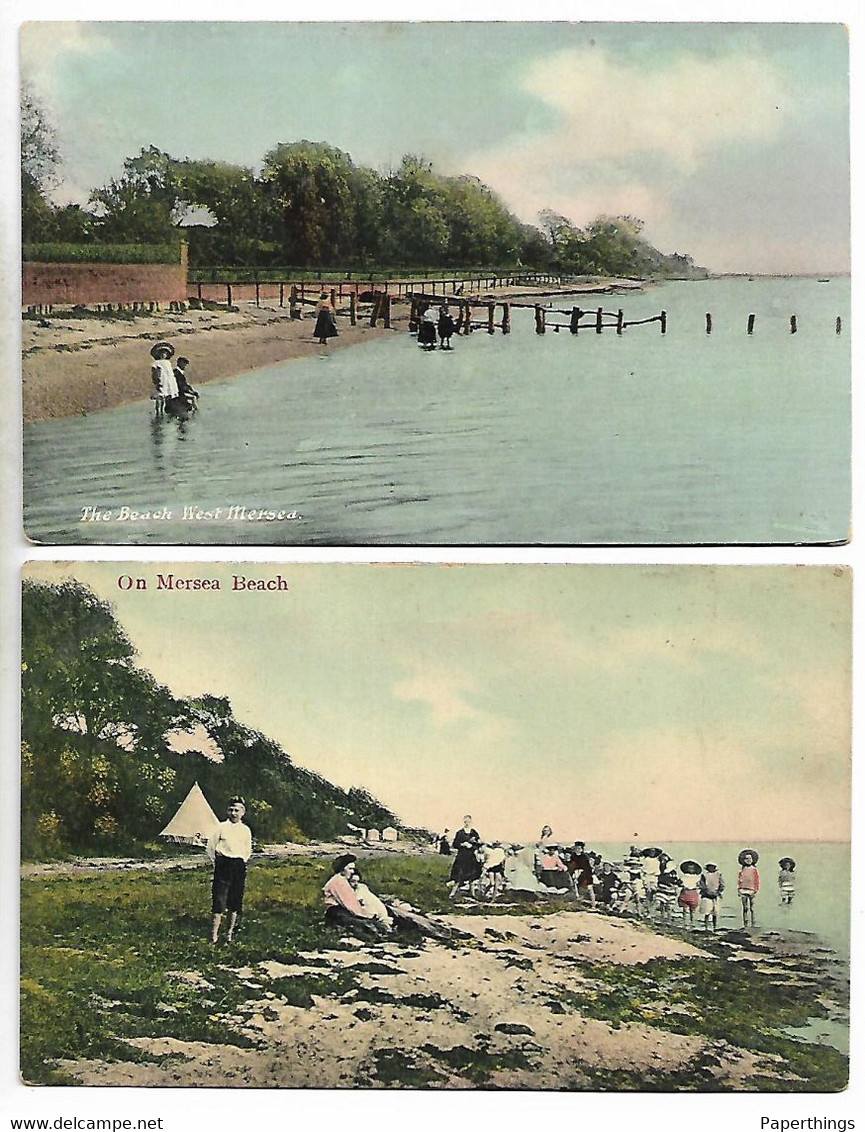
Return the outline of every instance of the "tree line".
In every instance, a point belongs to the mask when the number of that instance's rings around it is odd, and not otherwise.
[[[91,192],[88,206],[53,206],[48,198],[61,162],[55,134],[34,95],[25,87],[22,100],[22,222],[24,243],[51,242],[129,244],[164,244],[176,239],[181,223],[188,239],[190,266],[372,269],[379,266],[410,268],[507,267],[584,274],[687,277],[703,273],[687,255],[663,255],[642,237],[638,218],[601,216],[583,229],[549,209],[541,213],[537,227],[518,220],[490,187],[472,175],[443,176],[422,156],[407,153],[396,168],[383,173],[355,163],[349,154],[324,142],[304,140],[278,143],[264,155],[260,171],[215,160],[178,159],[152,145],[124,161],[121,175]]]
[[[22,854],[25,859],[42,859],[84,853],[128,853],[154,842],[196,779],[219,814],[231,796],[238,793],[248,800],[248,820],[259,840],[275,842],[329,839],[348,833],[348,826],[405,828],[391,811],[362,787],[344,790],[319,775],[297,766],[278,743],[235,719],[228,698],[215,694],[179,699],[136,662],[136,651],[108,604],[81,583],[72,581],[49,585],[24,580],[22,600]]]

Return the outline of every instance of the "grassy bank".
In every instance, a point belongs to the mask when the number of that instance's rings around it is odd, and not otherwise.
[[[448,948],[411,938],[389,953],[376,946],[359,949],[322,926],[320,889],[330,870],[322,860],[296,858],[256,864],[251,872],[243,927],[234,943],[213,949],[208,941],[209,875],[207,870],[26,879],[22,886],[22,1073],[29,1083],[61,1083],[70,1081],[57,1059],[157,1064],[168,1057],[140,1044],[149,1039],[210,1043],[252,1059],[267,1050],[267,1020],[312,1013],[324,1003],[330,1017],[351,1007],[351,1024],[374,1020],[375,1046],[347,1085],[500,1084],[503,1073],[525,1088],[544,1051],[532,1038],[542,1022],[585,1018],[611,1035],[645,1029],[664,1043],[692,1043],[682,1064],[649,1069],[600,1067],[575,1055],[566,1088],[711,1090],[720,1087],[716,1070],[732,1048],[763,1058],[772,1071],[756,1071],[746,1088],[827,1091],[845,1087],[847,1059],[829,1046],[803,1045],[780,1032],[826,1010],[827,983],[814,963],[805,957],[765,970],[745,952],[732,963],[711,956],[625,965],[581,959],[592,929],[569,936],[567,979],[530,1005],[527,990],[525,1023],[489,1027],[431,978],[407,985],[399,963],[408,957],[427,974],[444,964],[450,972],[486,960],[513,981],[505,996],[517,1008],[522,984],[546,959],[535,944],[523,946],[486,907],[474,909],[477,934]],[[427,911],[448,910],[444,884],[448,861],[434,857],[369,860],[363,871],[373,889],[398,895]],[[510,908],[507,913],[537,930],[560,919],[558,903]],[[387,1034],[397,1014],[417,1020],[418,1044],[412,1052]],[[425,1039],[420,1024],[447,1015],[451,1041]],[[480,984],[468,1000],[483,1017],[487,999]],[[336,964],[320,956],[343,952],[346,963]],[[600,914],[580,922],[610,926]],[[258,1029],[248,1023],[252,1013],[263,1020]]]

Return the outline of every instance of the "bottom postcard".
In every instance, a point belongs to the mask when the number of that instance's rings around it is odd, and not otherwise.
[[[32,562],[23,575],[22,708],[21,1073],[30,1085],[813,1092],[841,1091],[848,1083],[850,870],[851,576],[842,568]]]

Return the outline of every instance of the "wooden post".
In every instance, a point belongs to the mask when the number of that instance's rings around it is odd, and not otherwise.
[[[349,296],[350,312],[350,325],[355,326],[357,322],[357,314],[356,293],[352,291]]]
[[[510,305],[507,301],[502,304],[503,308],[501,327],[503,334],[509,334],[511,329],[510,316]]]
[[[545,313],[540,304],[535,304],[536,333],[540,335],[545,333]]]
[[[391,297],[386,291],[383,297],[383,311],[384,325],[386,329],[391,329]]]
[[[660,326],[661,334],[665,336],[667,329],[667,313],[665,309],[660,312]]]
[[[418,304],[416,299],[413,294],[410,300],[409,331],[413,333],[417,332],[419,325]]]
[[[842,320],[840,316],[836,317],[835,329],[836,335],[840,335],[842,330]]]
[[[707,312],[705,316],[706,328],[706,333],[711,335],[713,326],[711,313]]]
[[[597,334],[601,334],[603,327],[603,308],[598,308],[596,314],[595,330]]]
[[[577,335],[579,331],[579,325],[582,314],[581,309],[575,306],[571,309],[570,326],[570,332],[575,335]]]
[[[380,303],[380,293],[375,292],[373,298],[373,304],[369,324],[372,329],[376,326],[379,313]]]
[[[455,331],[458,336],[463,329],[465,318],[465,304],[459,299],[459,311],[456,323],[456,327]]]
[[[747,332],[750,336],[753,332],[755,323],[755,313],[750,313],[748,317],[747,326]]]
[[[335,288],[330,288],[330,302],[335,312],[337,303],[336,302],[336,292]]]
[[[282,308],[284,307],[284,282],[281,281],[279,284],[279,307]]]
[[[487,305],[488,313],[488,334],[494,334],[495,326],[494,322],[495,312],[495,303],[490,301]]]
[[[226,283],[227,291],[227,305],[230,307],[232,304],[232,292],[231,283]]]
[[[305,281],[301,279],[300,288],[300,296],[302,303],[305,298]]]
[[[472,312],[470,303],[467,300],[464,305],[464,314],[463,333],[466,335],[470,334],[472,330],[471,322]]]
[[[790,317],[790,333],[793,334],[797,333],[797,317],[794,313]]]
[[[624,326],[624,314],[622,309],[618,309],[617,314],[616,331],[617,335],[621,336],[623,332]]]
[[[202,286],[200,280],[197,285],[197,295],[199,303],[202,301]]]

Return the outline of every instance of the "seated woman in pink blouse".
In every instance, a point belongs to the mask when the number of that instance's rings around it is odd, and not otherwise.
[[[335,859],[332,866],[333,874],[323,887],[325,911],[325,923],[330,926],[346,928],[356,934],[366,938],[378,938],[389,933],[387,928],[377,919],[373,911],[363,906],[350,882],[351,877],[355,871],[356,857],[352,854],[343,854]]]

